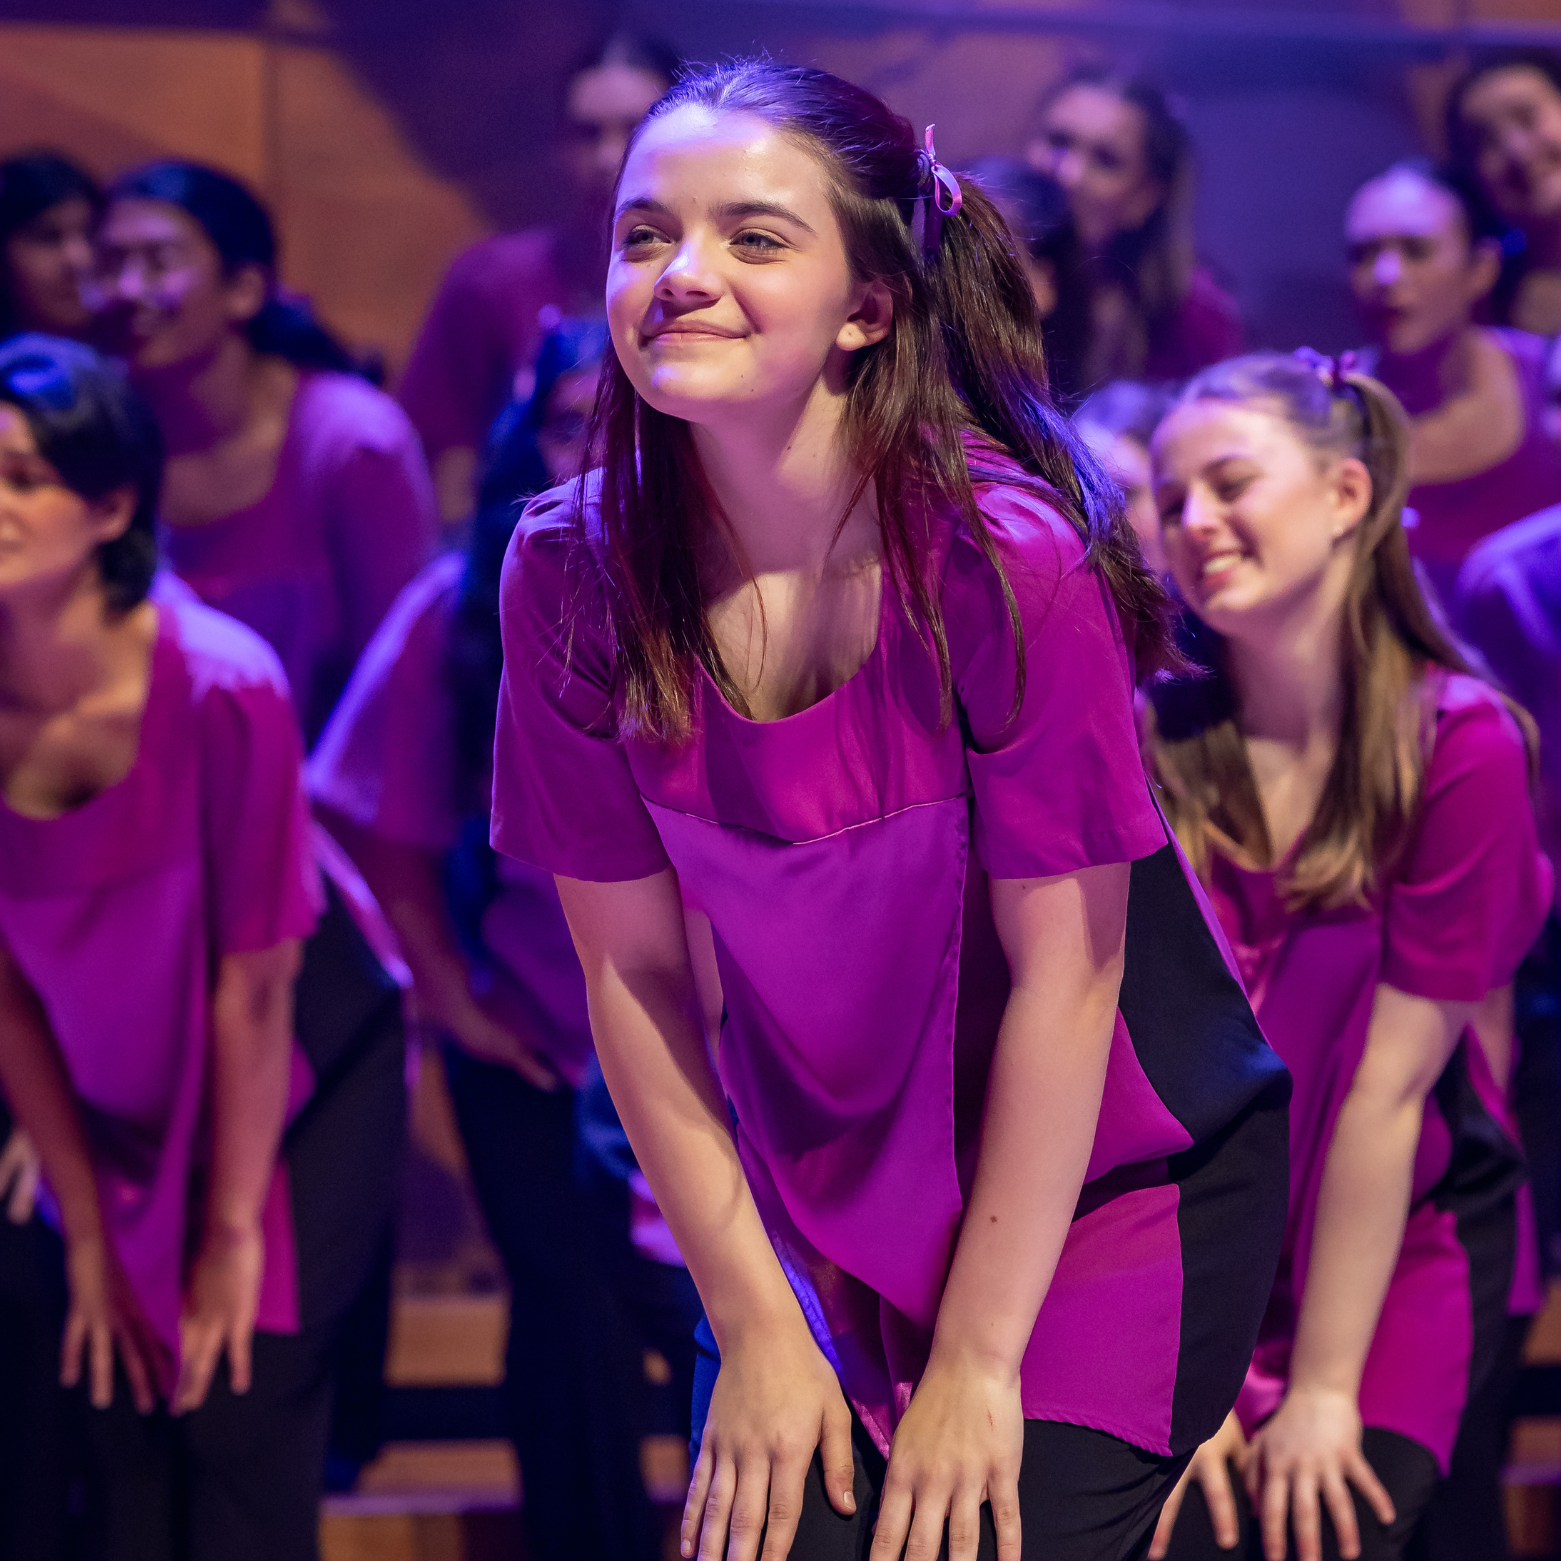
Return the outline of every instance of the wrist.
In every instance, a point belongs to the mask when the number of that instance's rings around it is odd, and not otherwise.
[[[1016,1358],[1012,1353],[990,1342],[940,1331],[935,1334],[926,1369],[927,1374],[947,1372],[968,1377],[981,1377],[1004,1388],[1016,1388],[1020,1381],[1022,1353]]]

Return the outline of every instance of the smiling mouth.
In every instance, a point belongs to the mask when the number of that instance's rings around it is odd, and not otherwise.
[[[1203,561],[1200,571],[1200,581],[1206,584],[1216,582],[1226,576],[1237,565],[1242,561],[1245,555],[1234,551],[1227,551],[1211,555]]]
[[[692,342],[737,339],[738,333],[712,328],[690,327],[673,327],[648,335],[645,339],[648,344],[663,342]]]

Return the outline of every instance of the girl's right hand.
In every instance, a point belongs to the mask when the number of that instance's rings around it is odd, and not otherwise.
[[[39,1158],[30,1138],[20,1127],[14,1127],[0,1154],[0,1199],[5,1205],[7,1218],[15,1225],[25,1225],[32,1219],[40,1177]]]
[[[441,1016],[441,1025],[460,1048],[476,1059],[510,1068],[544,1093],[558,1090],[563,1080],[548,1059],[529,1039],[529,1021],[517,996],[509,991],[503,974],[495,973],[457,1015]]]
[[[821,1449],[826,1493],[837,1510],[846,1516],[855,1511],[851,1413],[832,1369],[799,1317],[796,1324],[766,1335],[763,1330],[723,1350],[697,1464],[693,1472],[681,1528],[681,1555],[703,1561],[755,1561],[763,1535],[763,1561],[784,1561],[794,1537],[803,1499],[804,1483],[816,1449]]]
[[[119,1352],[138,1412],[149,1415],[155,1407],[158,1393],[168,1396],[173,1376],[172,1354],[149,1324],[115,1253],[104,1237],[69,1242],[66,1257],[70,1302],[62,1343],[60,1382],[69,1389],[81,1380],[85,1352],[91,1405],[105,1409],[112,1402],[115,1349]]]
[[[1234,1461],[1239,1473],[1244,1467],[1248,1446],[1240,1421],[1232,1410],[1216,1434],[1199,1447],[1162,1509],[1148,1554],[1149,1561],[1162,1561],[1168,1551],[1179,1511],[1191,1481],[1196,1479],[1203,1490],[1216,1543],[1221,1549],[1232,1550],[1238,1544],[1239,1530],[1235,1496],[1228,1467]]]

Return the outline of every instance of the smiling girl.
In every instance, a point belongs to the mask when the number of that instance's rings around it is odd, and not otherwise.
[[[872,95],[824,72],[748,62],[680,82],[633,138],[618,186],[607,304],[612,341],[596,416],[602,469],[533,503],[517,531],[501,591],[505,670],[497,739],[493,839],[500,850],[553,870],[582,961],[599,1057],[635,1149],[701,1292],[720,1366],[695,1403],[702,1434],[682,1531],[685,1556],[917,1556],[1134,1557],[1193,1444],[1216,1428],[1235,1397],[1283,1227],[1284,1074],[1262,1040],[1147,791],[1132,720],[1132,675],[1164,655],[1163,600],[1099,471],[1048,404],[1031,288],[997,212]]]
[[[1252,1557],[1398,1557],[1448,1463],[1466,1404],[1495,1366],[1520,1272],[1517,1215],[1522,1163],[1503,1097],[1511,1061],[1510,980],[1543,923],[1551,884],[1530,807],[1526,720],[1472,674],[1415,585],[1400,515],[1407,479],[1408,428],[1401,408],[1382,383],[1322,361],[1260,355],[1217,366],[1194,379],[1154,436],[1153,458],[1165,549],[1212,675],[1156,688],[1153,754],[1171,818],[1234,947],[1260,1022],[1293,1074],[1290,1212],[1276,1286],[1236,1414],[1192,1466],[1202,1497],[1171,1531],[1178,1503],[1169,1502],[1154,1552],[1184,1560],[1239,1546]],[[1250,1505],[1236,1503],[1227,1462],[1239,1465]]]

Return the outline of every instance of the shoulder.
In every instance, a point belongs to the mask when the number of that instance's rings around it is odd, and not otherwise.
[[[476,242],[460,253],[451,264],[446,274],[443,290],[463,292],[500,292],[519,284],[552,285],[554,269],[555,234],[548,228],[533,228],[520,231],[496,234]]]
[[[1498,786],[1516,780],[1526,794],[1528,779],[1528,751],[1524,733],[1508,704],[1493,687],[1477,677],[1449,672],[1442,680],[1436,697],[1434,741],[1426,775],[1427,794],[1456,779],[1482,775]]]
[[[1501,590],[1504,582],[1554,578],[1561,569],[1561,503],[1504,527],[1483,539],[1472,549],[1460,571],[1456,594],[1459,599]]]
[[[513,532],[505,558],[501,582],[501,611],[507,640],[524,622],[533,634],[547,631],[552,639],[575,636],[587,623],[605,630],[608,587],[597,499],[599,476],[594,471],[536,496],[527,504]]]
[[[1530,332],[1507,326],[1485,326],[1486,337],[1497,345],[1523,369],[1541,374],[1550,349],[1550,342],[1545,338]]]
[[[367,661],[382,642],[399,647],[411,640],[429,635],[443,636],[459,595],[465,568],[464,554],[448,551],[436,558],[402,589],[391,605],[364,654]]]
[[[405,412],[390,396],[357,376],[327,371],[304,370],[300,375],[293,415],[299,434],[313,457],[344,462],[360,451],[401,457],[417,449],[417,437]]]
[[[1054,597],[1065,578],[1087,569],[1085,543],[1078,530],[1049,499],[1039,483],[1026,482],[1016,468],[1010,473],[999,466],[991,476],[974,470],[977,507],[1012,588],[1023,606]],[[991,558],[965,524],[954,522],[949,539],[945,589],[957,592],[997,586],[997,573]]]
[[[293,709],[285,673],[273,648],[246,625],[191,598],[169,593],[158,598],[158,612],[164,615],[188,678],[192,702],[197,709],[236,703],[257,710],[271,708],[285,712],[291,722]]]
[[[1234,296],[1216,280],[1212,272],[1205,265],[1199,265],[1192,271],[1182,305],[1185,314],[1200,321],[1224,323],[1234,329],[1239,328],[1241,319],[1239,306]]]

